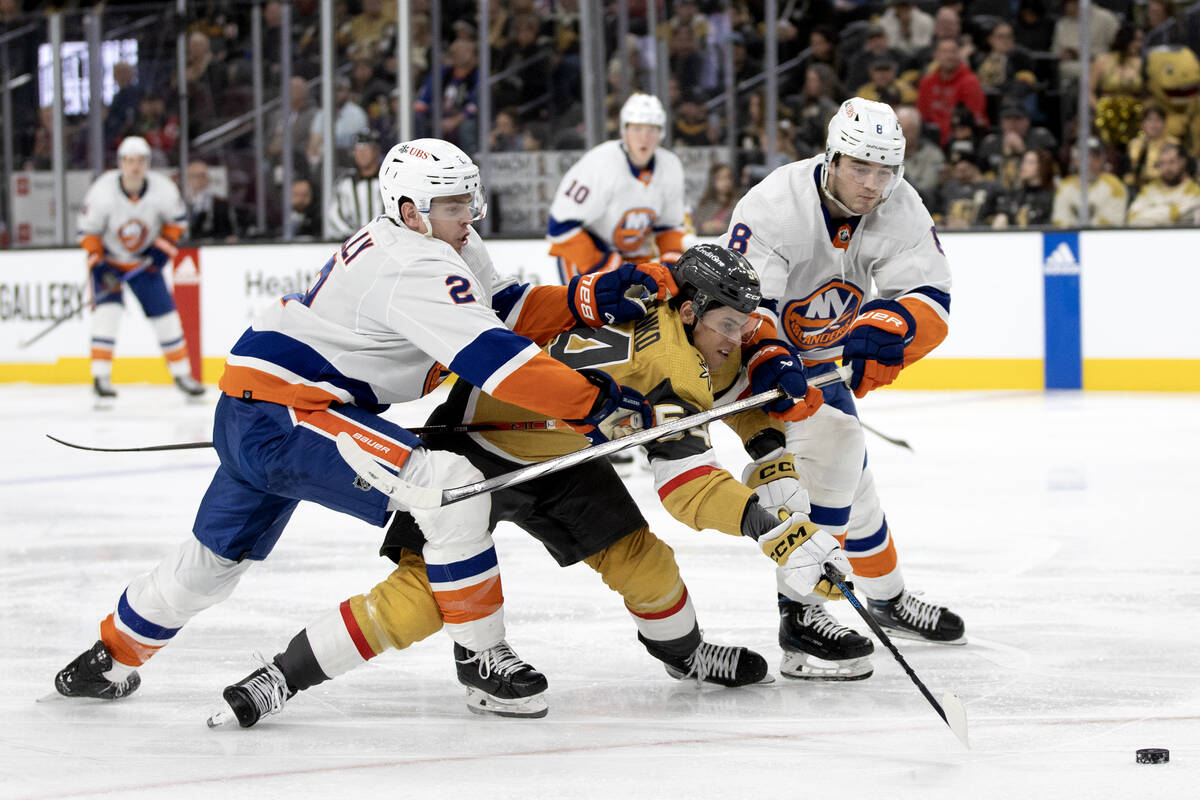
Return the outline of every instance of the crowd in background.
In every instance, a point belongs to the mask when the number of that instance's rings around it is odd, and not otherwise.
[[[721,44],[731,41],[735,82],[761,74],[765,44],[761,3],[750,0],[665,0],[657,12],[666,44],[672,148],[735,144],[731,165],[714,168],[702,195],[688,200],[698,234],[719,234],[738,196],[777,165],[823,152],[826,122],[843,99],[857,94],[895,107],[907,138],[906,174],[943,228],[1049,225],[1196,224],[1200,200],[1193,160],[1200,152],[1200,10],[1166,0],[1101,0],[1090,7],[1090,64],[1081,64],[1078,0],[816,0],[780,3],[778,61],[793,66],[779,76],[776,154],[768,160],[763,83],[737,93],[737,117],[729,119],[723,103],[710,104],[725,88]],[[316,83],[320,70],[319,12],[314,0],[296,0],[291,7],[292,77],[285,103],[271,113],[267,126],[267,165],[255,164],[246,132],[213,148],[194,148],[186,169],[194,236],[230,239],[279,231],[284,158],[291,157],[293,222],[297,235],[319,235],[328,203],[319,196],[322,125]],[[121,138],[134,133],[150,141],[156,166],[177,167],[179,137],[195,138],[252,110],[248,4],[216,1],[191,4],[186,31],[187,131],[181,131],[174,49],[161,46],[162,33],[148,32],[137,68],[119,63],[113,73],[119,90],[107,110],[103,136],[110,161]],[[574,0],[491,0],[488,31],[493,77],[488,146],[493,153],[585,148],[578,3]],[[339,171],[368,171],[361,133],[374,143],[373,158],[398,138],[395,46],[397,5],[390,0],[341,0],[335,4],[337,63],[334,132]],[[480,147],[478,50],[475,0],[443,0],[440,31],[432,30],[430,0],[412,0],[413,121],[416,135],[432,134],[432,49],[438,48],[442,62],[441,136],[474,153]],[[49,169],[51,151],[50,110],[18,103],[18,169]],[[628,90],[649,90],[653,50],[643,3],[629,2]],[[1091,81],[1088,209],[1080,213],[1076,159],[1078,79],[1085,68]],[[616,112],[623,101],[615,4],[604,5],[608,134],[616,136]],[[264,83],[269,100],[279,95],[281,2],[263,3]],[[68,168],[87,168],[87,121],[68,117]],[[267,173],[268,230],[256,230],[252,213],[255,173]],[[35,14],[32,3],[0,0],[0,32]],[[219,164],[228,170],[228,197],[205,195],[207,169]],[[290,125],[292,152],[284,154],[284,129]]]

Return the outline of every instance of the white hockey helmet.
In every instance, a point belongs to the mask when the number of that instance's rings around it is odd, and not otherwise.
[[[664,128],[666,123],[666,114],[662,103],[656,96],[638,92],[631,95],[622,106],[619,116],[619,126],[622,133],[628,124],[644,124]]]
[[[883,103],[855,97],[845,101],[828,123],[823,182],[826,195],[848,213],[852,213],[833,194],[829,187],[830,169],[836,155],[841,154],[865,161],[894,167],[894,174],[882,194],[881,202],[886,201],[902,179],[906,142],[897,116],[891,107]]]
[[[403,224],[400,208],[404,200],[411,201],[427,226],[425,236],[432,236],[429,216],[434,198],[467,194],[471,197],[469,207],[472,221],[478,221],[486,215],[486,205],[478,166],[457,146],[439,139],[425,138],[397,144],[390,149],[382,161],[379,173],[379,185],[385,214],[397,224]]]
[[[149,159],[151,155],[151,149],[148,143],[144,138],[137,136],[127,136],[122,141],[117,150],[117,155],[119,159],[129,156],[142,156]]]

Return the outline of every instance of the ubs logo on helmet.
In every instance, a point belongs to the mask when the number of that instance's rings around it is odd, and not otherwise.
[[[650,208],[634,208],[625,212],[620,220],[614,228],[612,240],[615,248],[624,253],[636,253],[642,246],[656,219],[656,213]]]
[[[803,350],[817,349],[833,345],[845,336],[857,315],[863,295],[859,288],[845,281],[833,279],[805,298],[791,302],[784,306],[780,319],[783,330],[788,339]]]
[[[125,249],[131,253],[141,252],[148,240],[148,228],[143,222],[137,219],[131,219],[122,224],[117,230],[117,235]]]

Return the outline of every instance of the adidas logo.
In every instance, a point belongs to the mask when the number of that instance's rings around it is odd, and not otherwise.
[[[1078,275],[1081,271],[1080,265],[1066,242],[1061,242],[1044,261],[1044,275]]]

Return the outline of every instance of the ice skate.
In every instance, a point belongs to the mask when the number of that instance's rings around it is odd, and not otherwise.
[[[97,641],[93,647],[81,654],[57,674],[55,680],[55,687],[59,693],[65,697],[83,697],[110,700],[120,699],[134,692],[140,686],[140,677],[135,670],[122,681],[114,682],[104,677],[103,673],[113,668],[113,660],[102,641]]]
[[[829,614],[823,603],[801,603],[779,596],[780,618],[779,643],[783,651],[780,673],[788,678],[835,681],[864,680],[874,672],[869,658],[875,649],[872,642],[852,629],[841,624]]]
[[[256,724],[262,717],[277,713],[281,710],[285,702],[296,693],[289,691],[282,671],[273,663],[264,663],[264,665],[239,682],[225,688],[222,694],[229,707],[211,715],[207,721],[208,727],[213,728],[227,724],[235,719],[242,728],[249,728]]]
[[[673,661],[663,660],[667,673],[677,680],[693,679],[698,683],[711,683],[729,687],[735,687],[749,684],[774,682],[767,673],[767,662],[759,653],[743,647],[723,646],[702,642],[690,656]]]
[[[504,640],[486,650],[472,651],[455,642],[454,653],[458,680],[467,688],[467,706],[474,713],[513,717],[545,717],[549,710],[544,694],[548,686],[545,676],[519,657]]]
[[[904,589],[901,594],[889,600],[878,600],[868,599],[868,609],[880,626],[894,636],[949,645],[966,644],[964,623],[960,617],[946,608],[926,602]]]
[[[93,378],[93,386],[94,404],[97,409],[107,409],[112,408],[117,397],[117,393],[113,386],[110,378],[106,376],[97,376]]]
[[[178,389],[187,397],[189,401],[197,400],[203,397],[206,391],[205,387],[194,379],[190,374],[174,376],[174,382]]]

